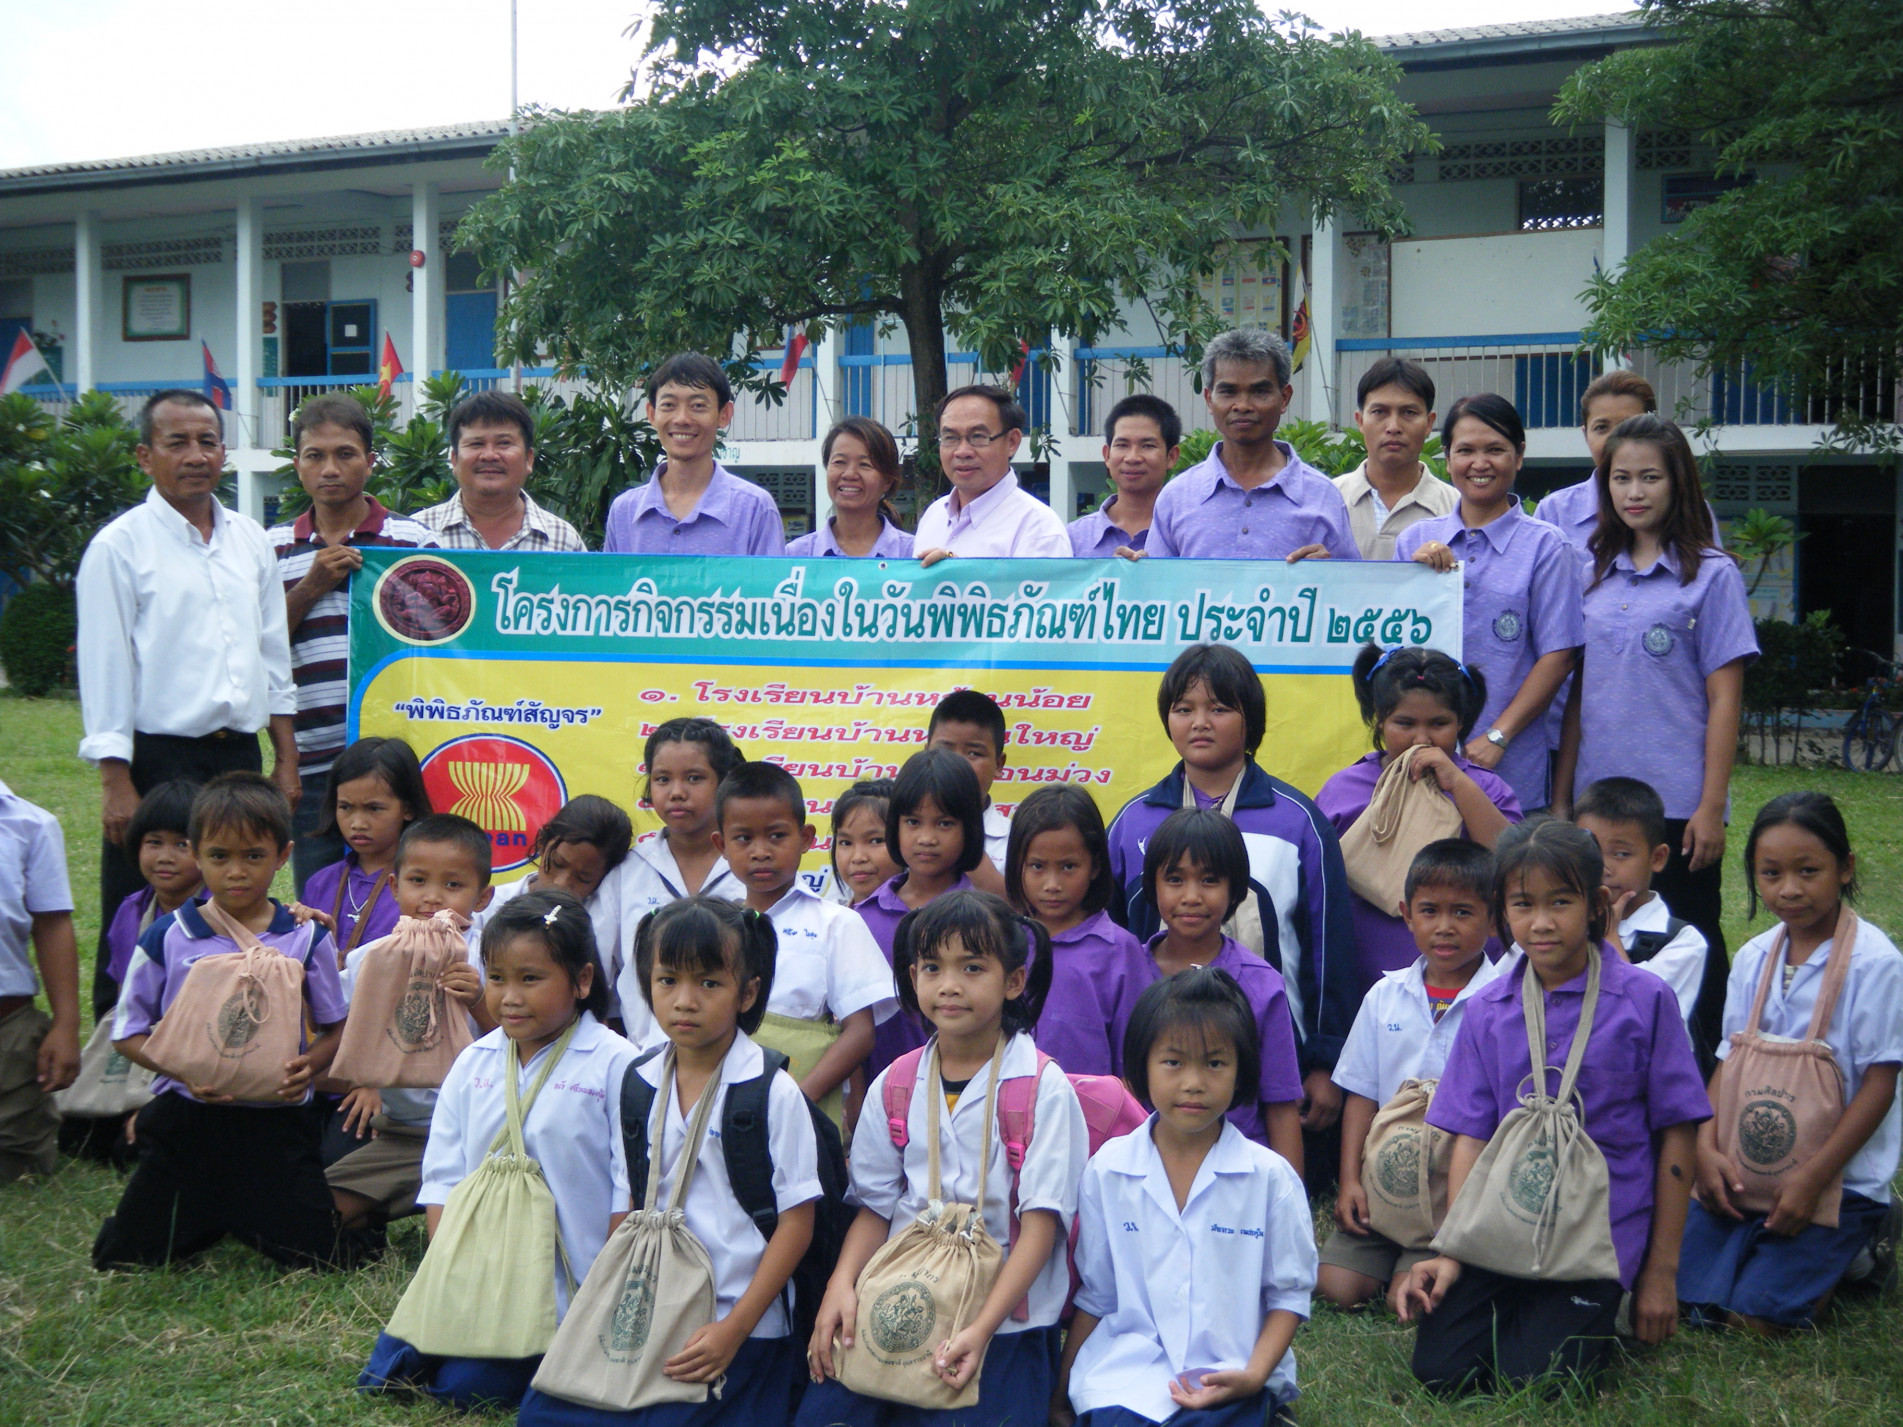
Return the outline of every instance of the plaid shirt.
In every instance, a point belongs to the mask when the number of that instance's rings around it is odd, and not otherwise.
[[[517,533],[497,549],[508,550],[584,552],[589,548],[571,524],[541,508],[525,491],[520,494],[525,507],[523,522]],[[459,491],[446,502],[417,512],[411,518],[434,531],[440,548],[455,550],[483,550],[490,549],[465,513]]]

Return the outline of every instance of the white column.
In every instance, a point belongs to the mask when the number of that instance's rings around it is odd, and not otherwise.
[[[69,374],[76,395],[96,386],[95,341],[102,281],[99,263],[99,216],[91,210],[83,210],[76,216],[74,234],[76,298],[73,368]]]
[[[275,443],[276,433],[264,433],[261,424],[261,396],[257,383],[262,371],[261,317],[262,263],[262,204],[256,196],[241,198],[236,207],[236,301],[234,387],[227,446],[233,448],[254,448],[268,451]],[[238,503],[241,512],[261,521],[263,512],[263,494],[256,462],[238,462]]]
[[[815,396],[814,423],[812,438],[814,481],[814,528],[818,529],[831,516],[833,509],[826,487],[825,472],[820,457],[820,444],[826,432],[842,415],[839,382],[837,333],[827,326],[810,349]]]
[[[443,335],[437,330],[435,315],[439,305],[437,298],[443,283],[443,258],[438,241],[438,228],[440,204],[438,184],[431,182],[413,185],[412,193],[413,249],[425,255],[424,266],[413,269],[411,301],[411,350],[405,364],[411,373],[413,382],[421,382],[441,367],[443,358],[438,349]]]
[[[1631,255],[1635,162],[1635,131],[1620,123],[1609,121],[1605,124],[1603,170],[1602,269],[1607,276],[1615,273]],[[1610,370],[1625,365],[1622,354],[1610,353],[1603,359],[1603,369]]]
[[[1315,224],[1311,233],[1309,271],[1305,274],[1309,309],[1310,350],[1304,367],[1307,374],[1307,419],[1333,424],[1337,417],[1333,406],[1336,371],[1334,344],[1338,324],[1337,259],[1338,224],[1332,219]]]

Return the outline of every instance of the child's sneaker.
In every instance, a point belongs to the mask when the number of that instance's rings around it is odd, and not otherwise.
[[[1859,1252],[1844,1275],[1846,1281],[1871,1290],[1880,1295],[1894,1292],[1898,1282],[1898,1241],[1903,1235],[1903,1202],[1892,1196],[1883,1221],[1867,1247]]]

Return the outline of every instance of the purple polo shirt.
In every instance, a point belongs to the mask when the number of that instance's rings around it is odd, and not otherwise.
[[[811,557],[851,557],[837,544],[833,520],[830,516],[819,528],[788,543],[785,552],[788,556]],[[889,519],[882,519],[882,529],[870,554],[864,558],[902,559],[912,557],[914,546],[913,536],[892,523]]]
[[[1680,585],[1677,556],[1667,550],[1646,572],[1637,572],[1628,553],[1616,557],[1605,578],[1584,598],[1585,651],[1581,689],[1581,745],[1574,789],[1579,793],[1599,778],[1624,775],[1647,782],[1661,795],[1668,819],[1690,818],[1702,794],[1705,731],[1709,713],[1706,678],[1732,660],[1756,658],[1758,645],[1743,581],[1736,564],[1720,551],[1708,550],[1689,584]]]
[[[155,923],[140,937],[117,1009],[112,1039],[121,1040],[151,1032],[175,1000],[192,965],[206,956],[239,953],[236,943],[213,932],[198,911],[198,903],[188,903]],[[321,1028],[343,1022],[349,1005],[342,988],[333,941],[320,923],[301,928],[284,906],[274,903],[273,923],[260,937],[264,945],[298,961],[305,967],[304,994],[310,1022]],[[193,1100],[185,1085],[162,1075],[153,1082],[154,1093],[174,1093]],[[300,1036],[300,1046],[308,1047],[308,1039]],[[293,1102],[269,1102],[288,1107]],[[308,1089],[303,1104],[311,1099]]]
[[[299,897],[302,904],[329,915],[336,907],[336,925],[332,933],[339,947],[364,946],[393,932],[399,917],[394,876],[384,884],[374,903],[369,900],[378,877],[362,868],[357,854],[351,850],[339,861],[319,869],[309,877]],[[341,905],[338,900],[339,882],[348,879]],[[361,935],[356,934],[358,920],[365,922]]]
[[[1255,1097],[1232,1106],[1226,1117],[1251,1139],[1267,1147],[1268,1137],[1260,1107],[1262,1103],[1301,1102],[1304,1093],[1284,980],[1274,968],[1232,938],[1225,936],[1218,954],[1206,965],[1235,977],[1254,1014],[1261,1046],[1259,1083]],[[1144,959],[1147,979],[1138,991],[1162,977],[1149,951],[1168,934],[1162,931],[1150,939]]]
[[[657,468],[650,480],[619,495],[611,505],[605,524],[604,553],[782,556],[785,552],[784,529],[775,501],[764,489],[738,477],[716,462],[711,481],[690,515],[678,521],[668,508],[660,486],[666,463]]]
[[[1073,556],[1077,558],[1114,558],[1119,548],[1127,547],[1136,550],[1145,550],[1149,532],[1149,527],[1133,536],[1116,525],[1112,513],[1117,497],[1113,496],[1094,511],[1068,524],[1067,531]]]
[[[142,932],[141,925],[157,894],[148,886],[124,898],[108,927],[107,940],[109,951],[107,974],[114,983],[122,983]],[[203,902],[207,895],[202,886],[190,897],[193,902]]]
[[[1402,533],[1396,544],[1396,560],[1408,560],[1423,544],[1436,540],[1448,545],[1462,565],[1460,573],[1465,583],[1463,652],[1467,663],[1485,673],[1488,697],[1475,729],[1484,733],[1511,702],[1539,658],[1559,650],[1578,649],[1584,642],[1580,605],[1581,575],[1578,558],[1555,527],[1525,515],[1516,499],[1491,523],[1473,530],[1464,525],[1460,511],[1422,521]],[[1512,740],[1495,772],[1511,785],[1523,809],[1548,806],[1548,752],[1541,712]]]
[[[868,1082],[899,1056],[926,1043],[930,1030],[926,1023],[901,1006],[893,1015],[875,1026],[873,1049],[866,1063]],[[902,871],[853,908],[862,916],[889,965],[893,962],[895,935],[899,923],[911,910],[900,898],[898,889],[909,873]],[[962,874],[949,891],[968,889],[971,885],[969,878]]]
[[[1355,894],[1352,900],[1353,927],[1357,946],[1360,987],[1362,995],[1388,971],[1407,969],[1421,953],[1403,919]],[[1382,767],[1382,755],[1372,751],[1332,776],[1317,793],[1314,801],[1339,834],[1344,835],[1368,807]],[[1471,777],[1511,824],[1523,821],[1523,808],[1510,786],[1494,772],[1475,765],[1456,752],[1454,762]],[[1497,954],[1498,946],[1490,940],[1489,954]],[[1469,836],[1463,825],[1461,837]]]
[[[1287,442],[1276,442],[1287,463],[1271,481],[1246,491],[1233,480],[1222,460],[1224,443],[1218,442],[1206,459],[1172,479],[1158,496],[1146,551],[1152,556],[1218,559],[1282,559],[1307,544],[1323,544],[1335,559],[1360,560],[1345,502],[1330,480],[1300,459]]]
[[[1653,1135],[1672,1126],[1709,1119],[1711,1111],[1674,993],[1664,980],[1608,951],[1602,955],[1601,991],[1577,1084],[1584,1128],[1604,1155],[1609,1175],[1611,1231],[1625,1288],[1632,1288],[1648,1245],[1654,1196]],[[1471,997],[1426,1118],[1440,1130],[1486,1140],[1519,1102],[1521,1083],[1531,1072],[1521,1000],[1523,961],[1516,957],[1502,976]],[[1549,1092],[1555,1092],[1579,1021],[1588,973],[1584,972],[1556,990],[1544,992]]]
[[[1124,1033],[1139,994],[1156,976],[1146,950],[1133,935],[1116,923],[1102,910],[1073,927],[1052,936],[1053,976],[1035,1031],[1036,1044],[1069,1074],[1121,1075]]]

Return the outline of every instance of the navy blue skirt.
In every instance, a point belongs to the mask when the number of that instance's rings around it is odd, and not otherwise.
[[[356,1385],[361,1392],[421,1392],[463,1411],[515,1406],[521,1401],[541,1360],[541,1356],[512,1360],[442,1357],[423,1354],[405,1341],[381,1332]]]
[[[622,1412],[573,1404],[530,1387],[517,1418],[518,1427],[712,1427],[725,1423],[740,1427],[772,1427],[792,1421],[806,1373],[803,1357],[790,1337],[766,1339],[751,1338],[742,1344],[728,1367],[720,1396],[698,1403],[668,1403]]]
[[[1055,1371],[1061,1341],[1059,1328],[1054,1326],[992,1336],[980,1373],[979,1401],[973,1407],[954,1409],[926,1409],[860,1396],[833,1379],[807,1387],[794,1427],[1017,1427],[1044,1423],[1055,1382]]]
[[[1695,1202],[1690,1207],[1681,1249],[1677,1291],[1679,1299],[1701,1313],[1716,1309],[1791,1327],[1809,1326],[1817,1303],[1839,1282],[1859,1252],[1870,1243],[1883,1224],[1888,1206],[1846,1189],[1836,1230],[1810,1224],[1791,1237],[1766,1232],[1764,1215],[1749,1215],[1740,1222],[1714,1215]]]

